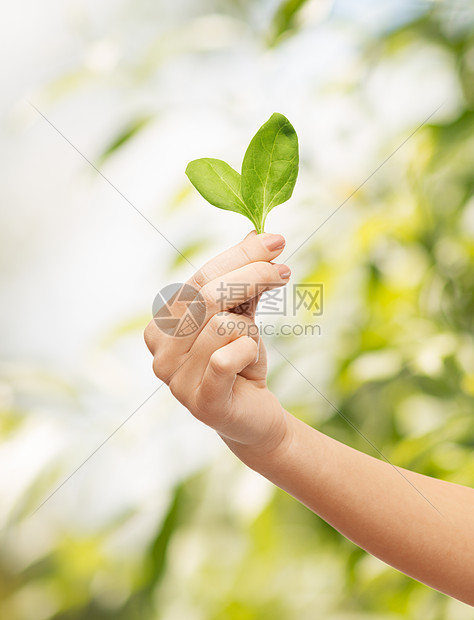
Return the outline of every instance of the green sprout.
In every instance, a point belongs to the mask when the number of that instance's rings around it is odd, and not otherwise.
[[[288,119],[279,113],[274,113],[270,118],[257,132],[251,141],[245,153],[240,174],[224,161],[212,158],[202,158],[191,161],[186,167],[186,174],[193,185],[209,203],[219,208],[236,212],[246,216],[254,225],[257,233],[262,233],[267,215],[274,207],[287,201],[292,195],[298,173],[299,159],[297,134]]]

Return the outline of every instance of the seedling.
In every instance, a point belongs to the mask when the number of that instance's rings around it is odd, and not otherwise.
[[[257,233],[262,233],[267,215],[274,207],[287,201],[292,195],[298,173],[299,160],[297,135],[289,120],[279,113],[274,113],[270,118],[257,132],[249,144],[243,159],[241,175],[224,161],[212,158],[202,158],[191,161],[186,167],[186,174],[193,185],[208,202],[219,208],[236,212],[246,216],[254,225]]]

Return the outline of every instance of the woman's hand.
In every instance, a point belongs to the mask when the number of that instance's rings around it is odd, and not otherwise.
[[[234,442],[268,453],[280,446],[286,435],[286,416],[278,400],[268,389],[266,384],[267,358],[265,349],[254,321],[256,306],[263,291],[286,285],[290,276],[290,268],[270,262],[282,252],[285,242],[283,236],[265,233],[257,235],[254,230],[242,242],[222,253],[207,263],[186,282],[198,291],[202,299],[202,319],[200,327],[190,335],[182,336],[169,335],[160,329],[159,321],[151,320],[145,331],[145,341],[154,358],[153,369],[157,377],[168,384],[172,393],[197,418],[217,431],[226,442]],[[223,298],[222,291],[227,291],[230,299]],[[181,312],[177,303],[176,312]]]

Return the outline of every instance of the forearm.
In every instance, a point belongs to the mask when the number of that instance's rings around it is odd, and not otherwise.
[[[230,449],[246,464],[289,493],[362,548],[412,577],[474,606],[474,490],[402,469],[353,449],[317,431],[286,412],[287,430],[285,441],[273,453],[265,455],[222,437]]]

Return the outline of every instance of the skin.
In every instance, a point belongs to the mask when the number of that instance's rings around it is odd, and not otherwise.
[[[247,465],[290,494],[363,549],[408,575],[448,595],[474,606],[474,490],[397,467],[358,451],[323,434],[299,420],[284,409],[266,384],[267,364],[266,351],[255,324],[255,310],[262,291],[258,284],[265,282],[268,289],[284,286],[289,280],[290,268],[272,263],[285,247],[282,235],[256,234],[254,230],[243,241],[209,261],[189,279],[188,283],[199,290],[205,302],[205,317],[201,328],[189,336],[177,338],[163,333],[152,320],[145,330],[145,341],[153,357],[153,368],[157,377],[168,384],[172,393],[195,417],[215,430],[234,454]],[[220,287],[247,282],[240,298],[234,298],[222,312]],[[243,308],[237,322],[246,321],[249,327],[247,333],[230,328]]]

